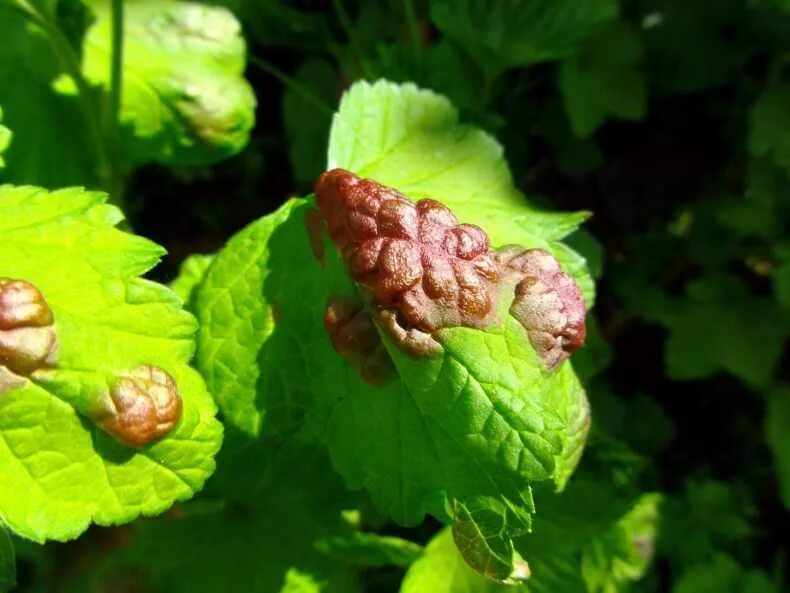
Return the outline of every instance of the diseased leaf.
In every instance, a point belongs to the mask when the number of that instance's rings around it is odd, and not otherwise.
[[[786,508],[790,509],[790,434],[787,429],[790,424],[790,390],[784,389],[779,389],[767,395],[765,426],[766,439],[774,457],[774,464],[778,478],[782,499]]]
[[[0,593],[7,593],[16,585],[16,573],[15,558],[13,544],[4,526],[0,522]]]
[[[458,123],[458,112],[445,97],[409,84],[397,85],[384,81],[375,84],[357,83],[344,97],[333,123],[329,146],[329,169],[341,167],[359,175],[396,188],[411,199],[431,198],[449,207],[461,222],[472,222],[485,230],[495,248],[514,243],[526,248],[541,248],[550,251],[577,280],[589,305],[594,301],[593,284],[583,258],[560,243],[561,239],[574,231],[590,214],[586,213],[541,212],[530,206],[528,201],[515,187],[500,145],[491,136],[476,128]]]
[[[609,117],[637,120],[644,117],[647,97],[647,84],[645,76],[639,69],[642,56],[641,39],[623,23],[617,23],[586,43],[582,44],[574,55],[563,61],[559,71],[559,83],[563,99],[573,130],[577,136],[588,137]]]
[[[177,297],[164,287],[137,277],[157,263],[164,250],[149,241],[115,230],[123,215],[115,208],[104,204],[106,195],[72,188],[51,193],[32,187],[0,186],[0,277],[24,279],[39,290],[52,312],[58,345],[44,365],[51,367],[17,375],[9,390],[0,393],[0,473],[4,476],[0,495],[0,514],[12,530],[34,541],[73,539],[94,522],[105,525],[127,522],[142,514],[155,514],[193,495],[215,468],[213,458],[221,442],[221,425],[214,419],[215,407],[200,376],[187,365],[194,348],[195,319],[180,308]],[[155,365],[176,383],[183,407],[176,426],[166,437],[138,450],[118,442],[99,427],[115,409],[105,409],[109,395],[141,365]]]
[[[616,17],[618,10],[617,3],[611,0],[600,0],[593,2],[578,2],[574,0],[432,0],[430,4],[431,19],[442,32],[455,40],[474,57],[491,78],[507,68],[566,57],[571,54],[578,43],[596,32],[606,23]]]
[[[503,285],[489,325],[468,327],[453,323],[437,330],[430,355],[416,357],[401,349],[400,337],[368,319],[368,294],[354,284],[311,201],[293,201],[250,226],[231,240],[212,265],[198,292],[197,309],[201,326],[197,361],[229,422],[248,435],[286,435],[305,423],[328,448],[331,461],[352,489],[366,489],[377,508],[402,525],[416,524],[428,513],[449,522],[455,501],[479,511],[506,509],[520,520],[508,522],[505,540],[526,530],[532,510],[529,488],[532,482],[547,481],[561,489],[578,461],[590,418],[585,394],[567,361],[549,370],[520,323],[509,311],[517,293]],[[376,171],[413,189],[411,197],[427,194],[466,209],[471,223],[475,212],[486,213],[479,226],[498,220],[511,243],[524,237],[562,252],[556,240],[578,224],[558,215],[536,214],[535,228],[542,222],[543,235],[532,239],[529,224],[504,226],[509,217],[490,214],[499,204],[530,221],[522,196],[514,189],[499,147],[484,134],[457,125],[455,112],[443,98],[408,85],[360,84],[347,96],[333,125],[329,161],[357,162],[363,171]],[[479,229],[457,224],[460,250],[472,235],[482,240]],[[438,308],[430,319],[455,320],[455,313]],[[320,200],[324,217],[333,216],[337,203]],[[450,211],[434,202],[426,202],[433,217]],[[416,208],[407,199],[397,199],[403,214]],[[392,224],[406,222],[397,214]],[[386,277],[379,294],[387,293]],[[385,367],[368,365],[377,361],[386,363]],[[466,202],[478,200],[477,210]],[[458,320],[467,319],[459,308]]]
[[[125,156],[135,165],[153,161],[180,166],[207,165],[238,152],[246,145],[254,122],[255,97],[250,86],[243,77],[246,50],[239,23],[227,9],[190,2],[159,0],[142,0],[126,4],[124,19],[124,79],[120,118],[128,133],[124,139]],[[109,88],[111,44],[111,17],[108,0],[93,3],[97,19],[86,34],[83,46],[83,72],[90,82]]]

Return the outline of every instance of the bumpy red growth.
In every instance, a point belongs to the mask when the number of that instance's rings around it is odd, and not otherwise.
[[[348,299],[336,297],[330,300],[327,306],[324,318],[325,326],[336,351],[347,360],[365,381],[374,385],[386,384],[393,374],[392,362],[383,345],[369,314],[364,310],[361,304],[355,303]]]
[[[52,312],[41,293],[32,283],[18,279],[0,278],[0,366],[5,368],[0,379],[0,392],[24,381],[18,375],[28,375],[37,369],[54,364],[57,346],[57,337],[53,326],[54,320]]]
[[[520,278],[515,289],[515,299],[510,309],[511,314],[527,329],[530,341],[548,368],[553,368],[563,361],[574,351],[583,345],[586,333],[585,320],[586,308],[582,294],[574,280],[561,270],[559,263],[552,255],[541,249],[524,250],[518,247],[508,247],[497,253],[497,260],[504,269],[509,269]]]
[[[370,292],[377,307],[375,315],[380,327],[387,331],[404,350],[416,355],[435,353],[441,346],[432,336],[437,329],[456,326],[485,327],[496,323],[496,300],[503,285],[515,286],[516,297],[510,312],[525,326],[532,343],[547,367],[553,368],[583,343],[585,306],[580,292],[574,281],[562,271],[554,258],[545,251],[508,248],[501,252],[491,251],[487,234],[475,225],[461,224],[448,208],[433,200],[424,199],[414,203],[397,191],[341,169],[334,169],[321,175],[315,186],[316,200],[332,240],[340,251],[352,278]]]
[[[161,368],[151,365],[140,365],[118,379],[112,387],[109,394],[109,410],[97,422],[104,430],[126,445],[142,447],[147,445],[171,432],[181,417],[182,409],[182,401],[175,380]]]
[[[361,179],[346,170],[336,169],[322,174],[316,185],[317,202],[327,224],[330,236],[340,250],[354,279],[370,290],[379,306],[398,310],[401,324],[429,333],[446,326],[482,326],[488,321],[494,305],[494,286],[500,275],[490,253],[488,238],[484,231],[477,226],[459,223],[450,210],[434,200],[421,200],[415,204],[398,192],[370,180]]]

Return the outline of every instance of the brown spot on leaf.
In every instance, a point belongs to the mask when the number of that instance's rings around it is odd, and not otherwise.
[[[0,394],[24,382],[23,377],[38,369],[54,365],[57,348],[57,339],[52,311],[39,290],[30,282],[18,279],[0,278],[0,371]]]
[[[169,434],[177,424],[182,414],[182,400],[175,381],[165,370],[153,365],[140,365],[125,375],[118,378],[111,388],[109,393],[110,409],[97,422],[100,427],[121,442],[132,447],[143,447]]]
[[[323,233],[325,228],[323,219],[319,211],[314,208],[309,208],[305,215],[305,224],[312,253],[318,262],[323,264],[324,260],[324,254]]]

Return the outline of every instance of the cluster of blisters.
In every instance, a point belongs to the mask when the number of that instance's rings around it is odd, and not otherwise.
[[[433,200],[427,199],[414,203],[397,191],[340,169],[325,172],[318,180],[315,190],[317,202],[327,226],[330,237],[340,250],[353,279],[369,290],[378,307],[397,312],[397,323],[404,332],[415,331],[429,334],[442,327],[459,326],[481,327],[490,323],[494,314],[495,288],[500,274],[490,251],[487,235],[478,226],[460,223],[448,208]],[[429,344],[418,339],[409,344]]]
[[[36,370],[54,364],[57,351],[57,339],[52,311],[39,290],[31,283],[23,280],[4,278],[0,278],[0,394],[24,382],[24,378]]]
[[[497,252],[496,258],[504,273],[510,273],[516,276],[515,298],[509,311],[527,331],[531,343],[546,366],[551,369],[557,366],[584,343],[586,332],[585,324],[586,306],[580,290],[575,281],[561,269],[558,261],[549,253],[541,249],[525,249],[512,245]]]
[[[105,431],[124,444],[136,447],[143,447],[170,433],[180,419],[182,411],[182,400],[175,381],[165,370],[152,365],[140,365],[116,380],[109,391],[106,410],[96,418],[97,424]]]
[[[341,169],[333,169],[322,174],[315,186],[316,200],[330,237],[338,248],[353,279],[369,291],[375,305],[373,315],[379,326],[405,351],[415,355],[427,355],[441,350],[433,335],[438,329],[461,326],[482,328],[496,323],[497,297],[507,287],[515,287],[515,296],[510,312],[524,327],[533,346],[548,369],[554,368],[584,341],[585,304],[580,291],[573,279],[562,271],[557,260],[544,250],[511,247],[492,252],[487,234],[475,225],[461,224],[448,208],[430,198],[413,202],[395,190]],[[313,246],[318,244],[315,220],[307,220]]]

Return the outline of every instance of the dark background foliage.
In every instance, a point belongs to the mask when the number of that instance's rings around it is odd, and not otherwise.
[[[789,419],[790,235],[790,5],[784,0],[622,0],[618,13],[590,34],[576,35],[545,58],[484,47],[485,30],[504,38],[520,35],[506,21],[506,11],[489,11],[490,18],[470,21],[471,33],[443,16],[495,2],[242,0],[227,3],[243,23],[249,54],[248,76],[257,97],[257,121],[249,146],[238,155],[209,168],[173,169],[151,164],[133,173],[124,198],[133,230],[165,246],[171,254],[153,275],[159,280],[172,281],[183,258],[194,252],[212,253],[242,226],[279,206],[289,195],[305,195],[324,164],[331,115],[344,89],[357,78],[411,81],[446,94],[460,109],[464,120],[484,127],[502,142],[518,186],[543,208],[593,211],[593,218],[569,242],[586,255],[598,277],[590,343],[578,362],[592,401],[599,446],[585,463],[600,463],[635,480],[641,490],[667,493],[655,564],[640,590],[681,592],[772,591],[743,576],[759,570],[778,592],[789,585],[787,535],[790,531]],[[87,554],[116,545],[124,530],[95,530],[80,544],[49,546],[46,557],[20,550],[20,591],[32,590],[43,581],[62,588]],[[367,574],[369,591],[396,591],[400,573],[389,568]],[[386,529],[424,542],[436,526],[414,530]],[[592,81],[569,79],[571,69],[591,72]],[[600,116],[583,116],[585,105]],[[503,2],[514,11],[519,2]]]

